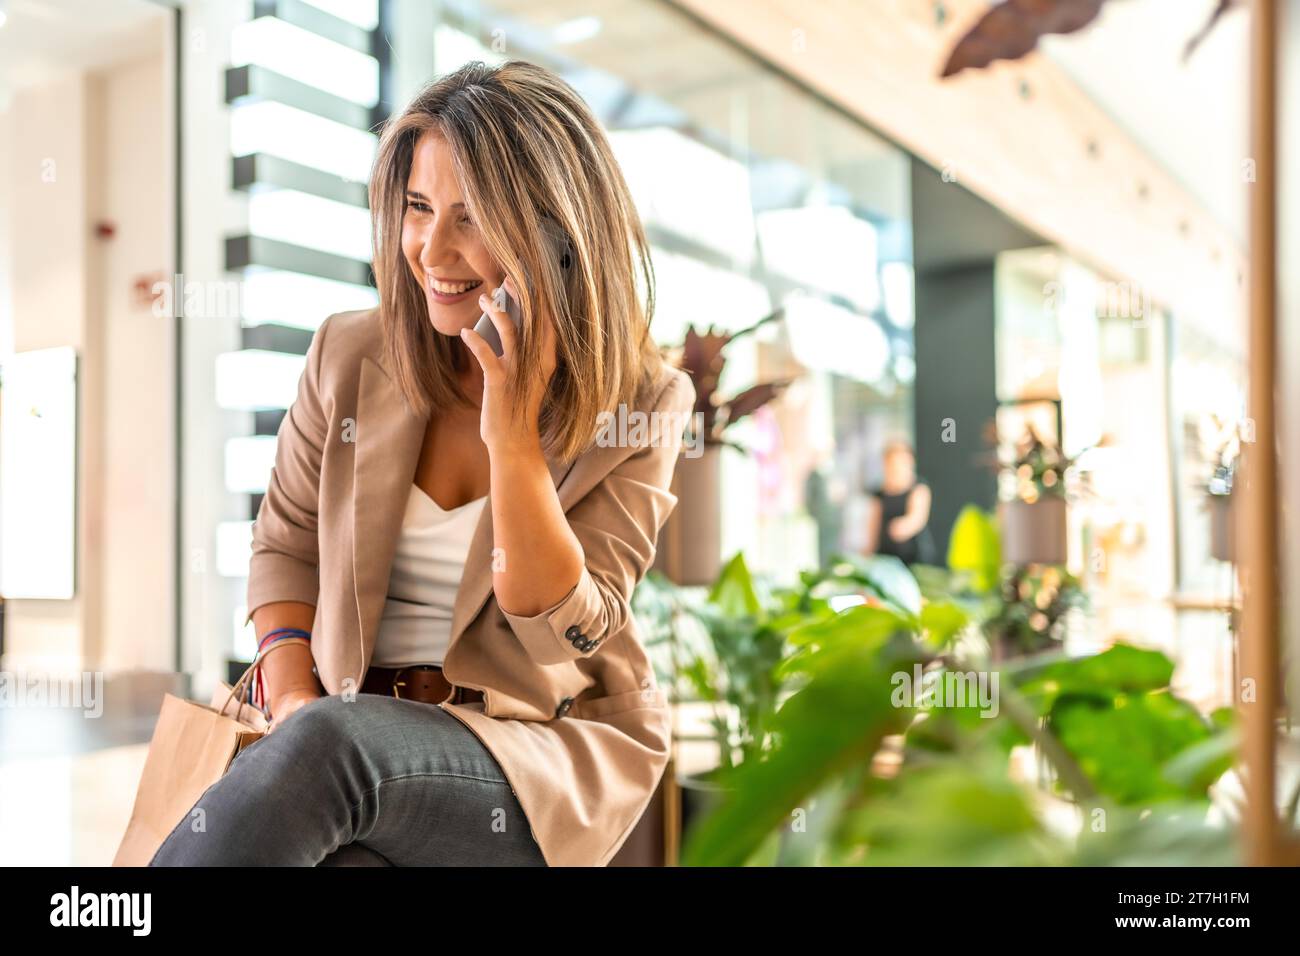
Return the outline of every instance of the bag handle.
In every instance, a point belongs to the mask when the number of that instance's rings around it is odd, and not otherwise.
[[[310,642],[303,638],[283,638],[270,644],[269,646],[256,656],[233,686],[228,697],[218,712],[221,716],[226,716],[226,709],[238,694],[242,699],[242,693],[247,683],[259,668],[267,655],[277,648],[289,644],[298,644],[310,646]]]

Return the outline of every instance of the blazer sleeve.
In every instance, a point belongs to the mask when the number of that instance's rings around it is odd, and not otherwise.
[[[275,462],[252,531],[252,544],[247,593],[249,620],[256,609],[268,603],[287,601],[316,605],[319,596],[317,518],[322,455],[328,430],[328,419],[320,396],[321,354],[330,320],[326,318],[312,338],[294,402],[287,411],[278,430]]]
[[[631,617],[630,600],[632,592],[653,561],[658,533],[678,501],[669,489],[682,441],[682,428],[676,427],[659,433],[656,440],[630,454],[567,512],[569,524],[582,546],[586,562],[575,587],[557,605],[528,618],[502,611],[511,628],[535,661],[546,666],[592,656],[608,637],[621,633]],[[685,424],[696,397],[690,380],[679,372],[664,389],[654,407],[660,416],[670,415],[669,422]]]

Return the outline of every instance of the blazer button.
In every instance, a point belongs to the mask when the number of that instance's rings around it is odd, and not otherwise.
[[[577,625],[572,625],[564,631],[566,638],[572,643],[578,643],[584,636]]]
[[[572,707],[573,701],[573,697],[565,697],[560,703],[556,710],[556,717],[564,717]]]

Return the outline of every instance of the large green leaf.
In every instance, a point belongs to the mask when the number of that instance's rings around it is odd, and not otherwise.
[[[1099,792],[1123,804],[1139,804],[1180,797],[1205,796],[1201,777],[1197,775],[1182,783],[1165,775],[1164,766],[1177,755],[1212,736],[1209,726],[1194,707],[1166,692],[1121,693],[1109,702],[1092,696],[1060,697],[1051,711],[1050,727]]]
[[[1048,714],[1057,698],[1068,696],[1088,696],[1112,701],[1118,694],[1160,690],[1168,687],[1174,671],[1174,663],[1160,651],[1142,649],[1126,644],[1117,644],[1099,654],[1054,661],[1024,675],[1018,682],[1027,699],[1035,703],[1040,714]]]
[[[998,684],[988,686],[998,707],[987,707],[977,700],[970,700],[963,706],[933,707],[924,712],[909,728],[905,742],[907,750],[944,753],[959,753],[979,750],[1007,754],[1015,747],[1030,743],[1030,739],[1001,705],[1007,691],[1005,685],[1006,675],[994,671],[998,676]],[[1004,759],[1002,771],[1008,770]]]
[[[886,602],[914,618],[919,615],[922,604],[921,591],[916,579],[901,560],[891,555],[875,555],[864,557],[857,554],[839,557],[831,569],[833,577],[856,582],[865,586]]]
[[[839,641],[829,651],[835,655],[835,667],[815,667],[815,676],[784,703],[770,724],[777,743],[761,760],[746,761],[719,782],[732,788],[724,800],[688,834],[683,855],[683,865],[736,866],[750,858],[776,828],[791,820],[791,814],[833,777],[870,761],[885,735],[903,731],[913,711],[891,705],[890,678],[895,671],[908,668],[921,657],[913,642],[889,637],[883,647],[868,639],[855,645]]]
[[[954,602],[928,602],[921,610],[920,623],[931,646],[942,648],[947,646],[960,631],[968,625],[970,619],[968,613]]]
[[[855,656],[865,648],[878,653],[893,636],[911,634],[910,622],[898,612],[886,606],[858,605],[831,617],[815,620],[790,631],[786,639],[795,650],[777,666],[777,678],[783,681],[797,674],[815,674],[836,668],[842,655]]]
[[[870,801],[860,807],[846,824],[845,843],[866,849],[859,862],[866,865],[993,866],[1051,865],[1065,862],[1068,846],[1051,836],[1036,815],[1028,790],[1007,779],[1004,761],[975,759],[950,759],[902,774],[883,799]]]
[[[950,537],[948,563],[950,570],[968,574],[973,589],[979,592],[991,592],[999,586],[1002,560],[999,530],[993,517],[974,505],[966,505],[959,514],[954,524]]]
[[[732,617],[751,616],[758,617],[762,610],[753,581],[742,552],[738,552],[723,569],[708,595],[708,601],[717,607],[722,614]]]
[[[1218,730],[1207,738],[1179,752],[1162,767],[1162,774],[1171,784],[1186,793],[1201,795],[1231,767],[1235,761],[1240,738],[1235,729]]]

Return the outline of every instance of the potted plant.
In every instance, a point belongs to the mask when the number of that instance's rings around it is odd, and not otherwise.
[[[831,604],[843,601],[919,609],[920,596],[913,578],[902,563],[890,557],[836,557],[827,568],[802,574],[797,587],[771,589],[751,574],[741,552],[732,557],[703,598],[695,588],[679,587],[657,572],[649,572],[634,594],[633,606],[646,636],[646,643],[674,703],[705,702],[712,706],[708,724],[719,755],[717,765],[702,772],[678,773],[677,780],[682,792],[682,824],[684,831],[718,805],[730,790],[729,777],[739,767],[758,760],[770,741],[770,721],[790,686],[781,667],[794,650],[790,634],[836,616]]]
[[[789,384],[789,379],[756,384],[726,399],[717,391],[726,362],[725,349],[733,341],[785,316],[781,307],[754,324],[736,333],[716,332],[712,326],[701,332],[691,325],[677,354],[669,357],[690,377],[696,391],[691,440],[699,445],[700,455],[679,457],[671,489],[679,501],[659,535],[654,568],[683,585],[706,586],[717,578],[721,567],[721,495],[720,472],[721,450],[724,444],[743,452],[747,451],[726,436],[732,425],[766,405]]]
[[[1078,458],[1067,457],[1057,444],[1043,439],[1030,424],[1025,435],[1004,458],[1003,485],[1011,487],[1000,506],[1002,553],[1004,561],[1019,566],[1036,564],[1065,565],[1068,556],[1066,478]]]
[[[1062,567],[1048,566],[1040,568],[1017,567],[1002,584],[1002,599],[995,614],[983,622],[982,628],[988,640],[992,660],[998,661],[1060,648],[1064,640],[1067,615],[1071,609],[1088,605],[1086,595],[1078,579]]]
[[[1070,610],[1088,606],[1087,596],[1080,580],[1061,565],[1017,565],[1004,563],[998,525],[992,515],[973,505],[967,505],[957,517],[951,533],[947,568],[914,568],[928,598],[950,600],[963,608],[971,625],[985,639],[990,659],[994,662],[1061,649]]]
[[[738,765],[757,756],[767,737],[765,717],[774,711],[781,686],[776,670],[786,651],[786,631],[795,619],[781,612],[786,604],[777,594],[761,594],[740,552],[725,565],[702,601],[688,601],[680,589],[674,614],[673,669],[675,698],[710,703],[709,727],[719,755],[717,766],[698,773],[678,773],[678,783],[682,790],[682,829],[714,807],[727,787],[721,779]]]

